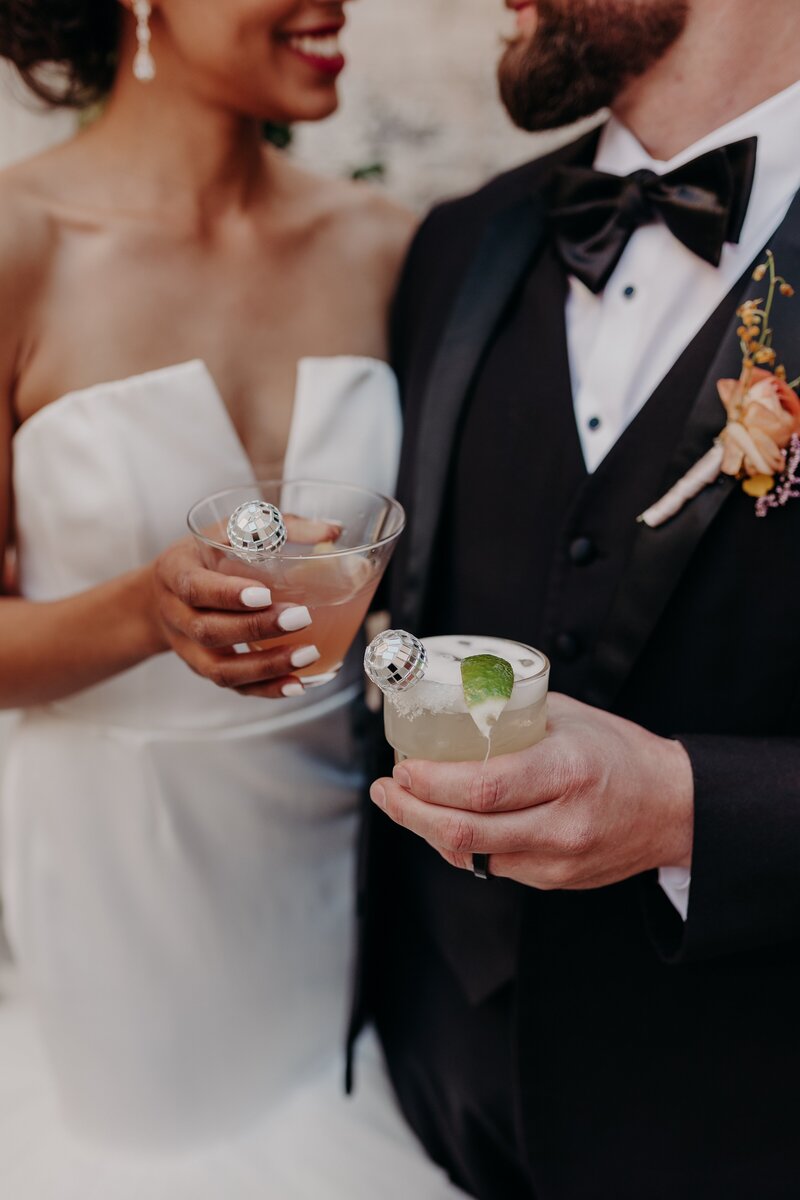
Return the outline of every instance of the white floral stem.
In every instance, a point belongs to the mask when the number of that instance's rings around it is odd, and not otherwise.
[[[679,512],[689,500],[693,498],[719,477],[724,453],[722,445],[717,443],[659,500],[638,517],[638,521],[652,528],[657,528]]]

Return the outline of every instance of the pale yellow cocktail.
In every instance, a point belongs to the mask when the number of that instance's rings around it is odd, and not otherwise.
[[[491,757],[526,749],[543,739],[546,733],[549,662],[541,652],[523,644],[491,637],[448,635],[423,639],[427,660],[423,677],[405,690],[384,692],[384,714],[386,735],[398,759],[417,758],[432,761],[478,761]],[[510,699],[487,738],[480,731],[467,707],[461,677],[461,660],[477,655],[492,655],[506,660],[514,671],[514,685]]]

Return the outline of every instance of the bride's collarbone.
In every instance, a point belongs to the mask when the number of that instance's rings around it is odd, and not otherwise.
[[[387,296],[371,272],[352,268],[345,273],[332,261],[311,252],[277,268],[269,255],[256,255],[250,261],[215,271],[210,260],[165,248],[163,255],[133,253],[130,245],[115,256],[108,247],[75,246],[69,256],[62,246],[60,265],[48,273],[29,325],[26,352],[16,394],[17,417],[20,423],[49,403],[69,393],[201,358],[206,364],[219,391],[242,430],[264,422],[286,428],[292,405],[299,359],[347,356],[384,357]]]

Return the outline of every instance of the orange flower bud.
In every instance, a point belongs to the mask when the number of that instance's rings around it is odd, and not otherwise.
[[[749,496],[755,498],[761,497],[768,494],[775,487],[775,479],[773,475],[757,474],[744,480],[742,487],[745,493]]]

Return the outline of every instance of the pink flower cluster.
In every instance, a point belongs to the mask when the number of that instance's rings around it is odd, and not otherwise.
[[[789,500],[800,497],[800,475],[798,471],[800,467],[800,437],[795,433],[791,438],[788,448],[785,469],[777,481],[774,489],[766,495],[757,499],[755,509],[757,517],[764,517],[772,509],[785,506]]]

